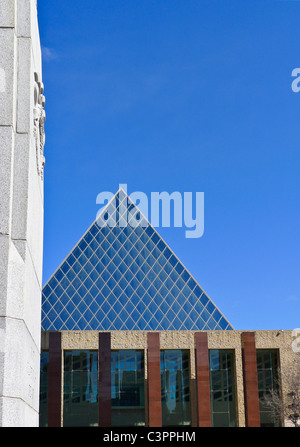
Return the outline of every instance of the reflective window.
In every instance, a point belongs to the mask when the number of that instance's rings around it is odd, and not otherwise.
[[[98,394],[97,390],[98,386],[98,353],[95,351],[81,350],[64,351],[64,387],[63,392],[64,396],[63,409],[63,426],[94,426],[98,425]]]
[[[40,374],[40,400],[39,423],[39,427],[48,427],[48,369],[49,355],[48,351],[41,351]]]
[[[265,396],[269,396],[273,392],[278,393],[280,388],[279,385],[279,356],[277,350],[257,350],[257,362],[258,384],[259,395],[260,417],[261,427],[277,427],[281,425],[281,421],[271,409],[271,408],[264,403]]]
[[[134,350],[120,350],[111,352],[111,391],[112,413],[112,426],[136,426],[145,425],[145,402],[144,379],[144,351]]]
[[[211,403],[212,422],[212,426],[217,427],[233,427],[237,425],[236,414],[236,402],[235,381],[234,350],[209,350],[210,377]]]
[[[170,426],[191,425],[190,395],[190,377],[189,354],[189,350],[163,350],[160,355],[161,367],[161,387],[162,409],[162,426]]]

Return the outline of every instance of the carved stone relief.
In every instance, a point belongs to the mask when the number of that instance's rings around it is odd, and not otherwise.
[[[45,163],[44,151],[45,139],[45,134],[44,127],[46,116],[44,108],[45,105],[44,86],[40,79],[39,75],[35,72],[34,77],[35,84],[34,87],[34,125],[33,129],[36,148],[37,170],[39,176],[43,179],[43,175]]]

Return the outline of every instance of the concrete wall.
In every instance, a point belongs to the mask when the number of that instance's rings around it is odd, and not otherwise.
[[[36,0],[1,0],[0,5],[0,426],[38,426],[39,392],[40,337],[43,228],[43,160],[41,139],[43,138],[42,125],[39,115],[43,108],[41,55],[37,15]]]

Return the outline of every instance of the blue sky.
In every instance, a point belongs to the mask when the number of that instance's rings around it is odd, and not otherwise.
[[[109,0],[38,0],[38,6],[46,102],[44,277],[46,281],[94,220],[99,207],[96,203],[97,194],[103,191],[116,192],[120,183],[128,184],[128,192],[177,191],[205,192],[205,234],[200,239],[185,239],[185,228],[157,228],[161,235],[236,329],[294,329],[300,326],[299,234],[300,94],[291,90],[291,71],[300,65],[300,1],[260,0],[144,0],[113,1]]]

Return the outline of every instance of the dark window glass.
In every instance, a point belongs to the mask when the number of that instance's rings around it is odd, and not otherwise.
[[[191,425],[190,395],[190,378],[189,355],[189,350],[163,350],[161,353],[161,387],[162,409],[162,426],[170,426]]]
[[[233,350],[209,350],[210,374],[211,406],[212,425],[215,427],[233,427],[237,425],[236,416],[236,404],[235,381],[234,352]]]
[[[280,391],[279,382],[279,358],[277,350],[268,350],[262,349],[257,351],[257,362],[258,384],[259,397],[260,417],[261,427],[277,427],[281,426],[281,419],[265,402],[265,397],[274,394],[278,396]]]
[[[40,401],[39,424],[40,427],[48,427],[48,369],[49,353],[46,351],[41,351],[40,375]]]
[[[96,351],[80,350],[74,351],[66,351],[64,354],[64,392],[63,415],[63,426],[94,426],[98,425],[98,394],[97,390],[98,378],[98,355]]]
[[[136,350],[120,350],[111,352],[111,391],[112,413],[112,426],[141,426],[145,425],[145,413],[144,390],[144,352]]]

